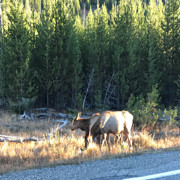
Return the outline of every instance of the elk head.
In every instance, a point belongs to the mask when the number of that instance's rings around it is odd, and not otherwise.
[[[78,122],[79,118],[80,120],[81,112],[78,112],[77,116],[73,119],[72,124],[72,128],[71,129],[72,131],[78,128],[79,128],[79,120]]]

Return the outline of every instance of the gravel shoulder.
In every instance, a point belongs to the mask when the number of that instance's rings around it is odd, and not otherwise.
[[[134,156],[123,158],[119,158],[103,160],[98,160],[90,162],[85,162],[81,164],[77,165],[61,165],[53,167],[49,167],[40,169],[33,169],[24,171],[8,173],[0,176],[0,180],[7,180],[11,179],[16,180],[28,180],[32,179],[39,180],[41,179],[46,180],[54,179],[53,180],[65,179],[74,180],[76,179],[81,180],[88,180],[92,179],[96,180],[119,179],[142,176],[169,171],[180,169],[180,151],[167,151],[169,152],[156,153],[146,154]],[[180,178],[180,175],[177,177]]]

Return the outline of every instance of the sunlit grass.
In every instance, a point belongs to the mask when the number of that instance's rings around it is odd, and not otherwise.
[[[47,140],[36,142],[14,143],[16,142],[0,142],[0,173],[5,173],[11,171],[20,170],[30,168],[38,167],[55,165],[60,164],[77,164],[85,161],[89,161],[97,159],[102,159],[116,157],[121,157],[125,156],[129,154],[129,148],[127,143],[123,141],[122,145],[118,144],[113,144],[113,138],[111,138],[112,142],[111,145],[111,149],[110,153],[107,146],[103,146],[100,152],[99,146],[95,143],[90,144],[87,150],[83,150],[84,148],[84,133],[79,131],[71,132],[70,125],[68,125],[59,131],[61,132],[56,133],[55,137],[51,137]],[[149,151],[155,151],[159,149],[163,149],[175,147],[180,147],[180,136],[176,136],[162,137],[155,138],[156,134],[152,135],[146,131],[133,135],[133,150],[130,155],[140,152]],[[21,124],[21,128],[15,133],[15,132],[7,128],[2,126],[0,130],[0,134],[19,135],[26,137],[37,135],[41,137],[46,134],[47,128],[55,126],[51,120],[36,122],[19,122],[13,119],[13,122],[11,121],[9,115],[6,115],[2,118],[0,118],[0,123],[5,124],[14,124],[14,126]],[[29,128],[25,131],[21,129],[22,128],[27,127],[28,124]],[[10,119],[4,119],[9,117]]]

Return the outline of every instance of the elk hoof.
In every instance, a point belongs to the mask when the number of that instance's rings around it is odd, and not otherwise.
[[[80,148],[79,147],[78,154],[82,154],[84,150],[85,149]]]

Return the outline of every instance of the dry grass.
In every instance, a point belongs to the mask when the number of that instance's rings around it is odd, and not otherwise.
[[[38,143],[34,142],[19,143],[7,142],[6,143],[2,142],[0,144],[0,173],[5,173],[11,171],[21,170],[24,169],[37,167],[48,166],[59,164],[75,164],[80,163],[84,161],[90,161],[96,159],[100,159],[116,157],[121,157],[125,156],[129,154],[128,150],[129,150],[128,146],[126,142],[121,145],[111,145],[111,152],[109,152],[107,146],[104,146],[100,152],[100,150],[98,145],[94,143],[91,143],[87,150],[84,151],[80,150],[84,148],[84,133],[79,130],[74,132],[70,132],[70,125],[66,125],[57,135],[56,133],[56,138],[52,137],[48,140],[43,141]],[[25,137],[34,136],[42,137],[46,132],[47,128],[53,127],[57,125],[52,123],[52,120],[41,121],[35,122],[25,121],[21,122],[17,121],[15,116],[11,114],[4,114],[0,116],[0,134],[9,135],[17,135]],[[141,152],[157,151],[159,149],[163,149],[176,147],[180,147],[180,136],[159,137],[156,139],[156,135],[150,135],[148,132],[144,131],[133,136],[133,152],[131,152],[131,155]]]

